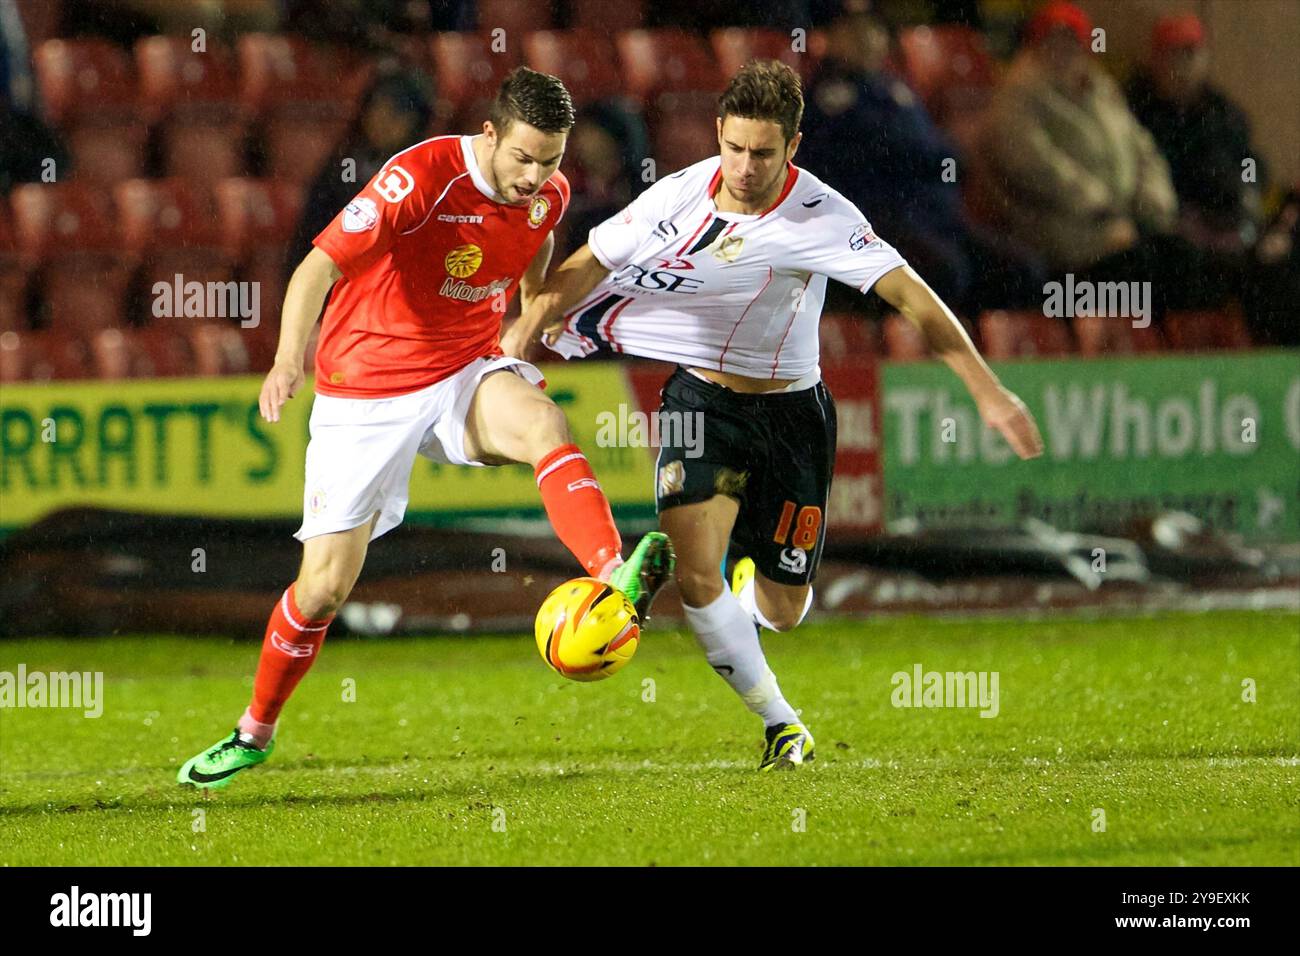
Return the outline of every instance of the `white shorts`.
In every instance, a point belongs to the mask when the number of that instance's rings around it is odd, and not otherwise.
[[[537,367],[514,357],[503,356],[476,359],[453,375],[416,392],[386,399],[352,399],[316,394],[310,420],[310,439],[306,453],[303,524],[293,537],[303,541],[322,534],[344,531],[366,524],[377,511],[381,514],[370,535],[371,541],[402,522],[409,499],[409,480],[417,454],[439,463],[480,466],[484,463],[467,459],[464,446],[466,418],[478,384],[486,374],[506,367],[536,386],[545,380]]]

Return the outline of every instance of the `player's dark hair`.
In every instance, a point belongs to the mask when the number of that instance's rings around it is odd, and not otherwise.
[[[749,119],[772,121],[779,124],[787,143],[795,136],[799,128],[803,112],[803,98],[800,79],[791,68],[775,60],[751,60],[737,72],[720,98],[718,105],[719,116],[724,120],[731,115]]]
[[[489,117],[499,136],[504,136],[513,122],[521,121],[546,133],[567,132],[575,123],[575,111],[570,94],[559,78],[521,66],[515,69],[505,78],[489,111]]]

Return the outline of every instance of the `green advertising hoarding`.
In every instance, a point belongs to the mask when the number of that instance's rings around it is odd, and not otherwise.
[[[892,364],[884,367],[884,479],[887,522],[896,529],[901,519],[916,518],[925,523],[1013,522],[1032,516],[1068,530],[1137,512],[1167,509],[1187,510],[1218,529],[1238,532],[1251,541],[1300,540],[1300,350],[1261,351],[1116,359],[1050,359],[993,364],[1003,383],[1025,401],[1042,431],[1045,448],[1041,458],[1021,462],[998,434],[984,427],[963,384],[941,363]]]

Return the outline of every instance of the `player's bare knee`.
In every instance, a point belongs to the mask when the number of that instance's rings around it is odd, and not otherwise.
[[[528,429],[528,447],[534,465],[552,451],[561,446],[573,443],[566,416],[560,408],[552,403],[546,402],[540,404],[533,413],[533,418]]]
[[[294,587],[294,598],[300,612],[310,619],[317,619],[334,614],[347,598],[354,583],[339,571],[328,568],[318,572],[306,572],[300,576]]]

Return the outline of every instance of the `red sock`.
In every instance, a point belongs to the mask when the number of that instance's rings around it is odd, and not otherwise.
[[[266,727],[273,727],[282,708],[315,659],[333,615],[317,620],[307,620],[294,602],[294,588],[292,584],[277,603],[269,619],[256,673],[252,700],[239,729],[261,737],[269,737]],[[250,720],[254,723],[247,727],[242,725]]]
[[[588,461],[578,446],[570,444],[558,447],[538,462],[535,471],[538,486],[550,521],[558,537],[592,576],[599,576],[609,563],[621,556],[621,539],[613,520],[608,502],[595,478]]]

